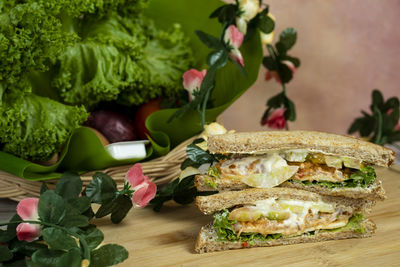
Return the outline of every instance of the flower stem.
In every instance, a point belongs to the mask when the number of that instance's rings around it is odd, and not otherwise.
[[[73,236],[79,239],[80,242],[84,251],[84,258],[89,260],[90,263],[90,250],[86,241],[80,235],[76,233],[71,231],[64,227],[56,225],[57,224],[48,223],[40,221],[32,221],[26,220],[24,221],[14,221],[6,223],[0,223],[0,226],[2,226],[19,223],[24,223],[39,224],[47,226],[56,228],[66,232],[72,236]]]

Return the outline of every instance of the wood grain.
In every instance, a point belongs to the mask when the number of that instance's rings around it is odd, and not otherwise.
[[[369,217],[376,223],[378,228],[376,234],[371,238],[345,240],[275,247],[247,249],[210,253],[200,255],[195,253],[193,249],[197,234],[201,227],[212,220],[212,217],[201,214],[194,205],[186,206],[167,206],[160,213],[153,212],[150,208],[136,209],[130,212],[127,219],[120,225],[110,225],[108,218],[96,222],[105,233],[105,243],[117,243],[123,245],[130,252],[130,257],[119,266],[236,266],[240,265],[257,266],[361,266],[400,266],[400,170],[397,166],[393,169],[377,169],[378,177],[383,181],[388,197],[385,201],[378,203]]]

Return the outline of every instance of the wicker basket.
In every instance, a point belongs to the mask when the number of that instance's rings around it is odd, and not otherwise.
[[[166,183],[180,175],[180,165],[186,157],[186,146],[192,143],[196,136],[183,142],[172,150],[166,155],[162,157],[149,161],[141,163],[144,174],[148,176],[150,180],[158,184]],[[18,201],[28,197],[39,197],[40,193],[40,189],[42,185],[42,181],[29,181],[24,179],[2,171],[0,171],[0,198],[7,198]],[[122,165],[124,166],[113,167],[102,170],[98,170],[111,176],[116,182],[118,187],[122,188],[124,183],[126,171],[133,165]],[[95,171],[81,175],[84,186],[90,182]],[[57,179],[53,179],[49,180],[44,180],[49,188],[53,188],[57,182]]]

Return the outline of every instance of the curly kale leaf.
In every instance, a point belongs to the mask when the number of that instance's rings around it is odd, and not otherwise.
[[[3,145],[3,150],[26,159],[39,160],[46,160],[52,157],[54,153],[58,152],[65,143],[74,129],[86,120],[87,116],[86,110],[82,107],[78,107],[68,106],[52,100],[29,93],[24,95],[5,94],[0,104],[0,111],[2,115],[0,118],[0,141]]]

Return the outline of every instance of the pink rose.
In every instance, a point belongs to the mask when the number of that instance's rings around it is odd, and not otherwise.
[[[201,86],[203,80],[207,72],[206,70],[199,71],[195,69],[190,69],[183,74],[183,86],[189,93],[189,97],[190,101],[194,98],[193,93],[195,90],[199,90]]]
[[[137,163],[138,164],[133,165],[127,173],[126,178],[129,182],[131,186],[134,191],[132,201],[136,207],[144,207],[156,196],[157,186],[152,182],[151,182],[147,176],[144,176],[142,169],[141,164]]]
[[[265,125],[267,124],[269,128],[276,129],[282,129],[284,128],[286,124],[286,120],[285,119],[284,114],[286,110],[285,108],[279,108],[275,110],[268,116],[268,117],[261,122],[261,125]]]
[[[38,210],[38,206],[39,198],[27,198],[20,201],[17,206],[17,213],[21,218],[22,220],[39,221]],[[18,240],[23,240],[29,242],[36,240],[40,235],[41,231],[41,227],[39,224],[21,223],[17,226],[16,231]]]
[[[271,71],[267,70],[265,77],[265,80],[268,81],[273,78],[274,78],[276,82],[281,83],[281,81],[279,75],[276,71]],[[291,71],[293,76],[296,71],[297,70],[292,62],[287,60],[283,60],[282,63],[288,66]]]
[[[242,44],[244,36],[238,29],[235,25],[230,25],[226,30],[224,36],[224,42],[231,48],[230,53],[230,57],[237,62],[242,66],[244,66],[244,62],[243,58],[239,49]]]

